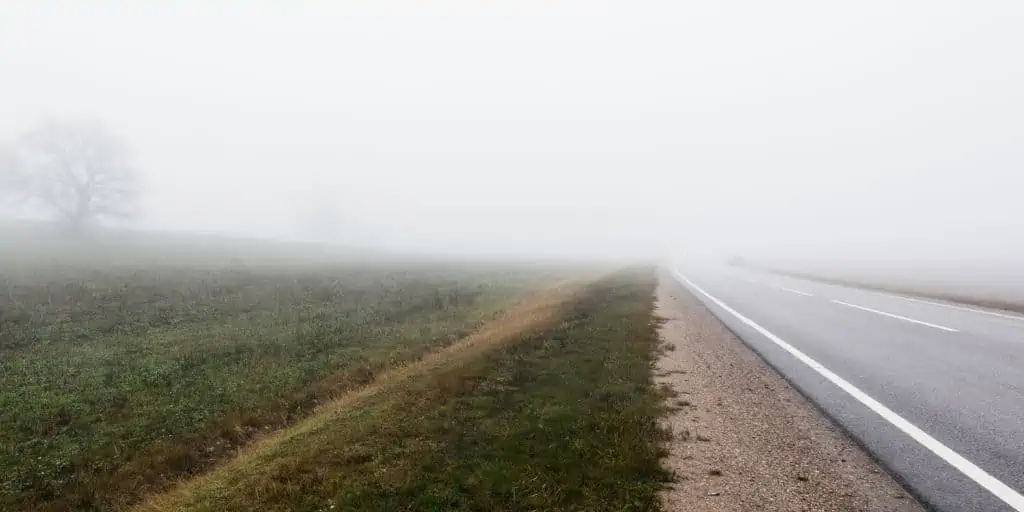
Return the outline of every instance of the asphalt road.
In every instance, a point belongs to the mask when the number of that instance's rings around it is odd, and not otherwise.
[[[686,265],[675,268],[676,277],[723,322],[897,476],[928,507],[944,512],[1024,510],[1024,349],[1024,316],[967,306],[901,296],[730,267],[693,267]]]

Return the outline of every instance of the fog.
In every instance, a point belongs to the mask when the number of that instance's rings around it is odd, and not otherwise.
[[[9,140],[46,118],[99,120],[124,139],[144,179],[142,209],[132,228],[320,241],[357,246],[432,253],[655,256],[684,254],[740,255],[771,262],[959,262],[979,268],[1024,257],[1022,185],[1024,157],[1024,5],[1017,2],[606,2],[602,1],[290,2],[69,2],[28,0],[5,2],[0,17],[0,140]]]

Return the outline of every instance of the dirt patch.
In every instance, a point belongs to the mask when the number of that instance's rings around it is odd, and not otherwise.
[[[673,411],[665,421],[674,436],[665,465],[676,473],[677,481],[663,493],[663,503],[667,511],[880,511],[919,512],[925,510],[863,451],[726,328],[672,277],[663,273],[657,292],[658,314],[666,320],[661,332],[666,348],[656,371],[656,381],[672,388],[676,395],[668,400]]]

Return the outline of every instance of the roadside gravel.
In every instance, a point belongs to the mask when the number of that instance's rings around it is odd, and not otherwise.
[[[674,411],[664,422],[674,435],[665,465],[676,473],[677,480],[662,496],[667,511],[879,511],[920,512],[924,510],[896,481],[735,336],[668,274],[662,274],[657,293],[658,314],[665,319],[661,337],[667,345],[656,372],[656,381],[672,388],[676,395],[668,400]]]

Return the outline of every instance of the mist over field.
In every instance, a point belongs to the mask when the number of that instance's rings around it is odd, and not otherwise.
[[[671,510],[670,491],[682,510],[750,508],[752,502],[812,510],[919,510],[916,499],[953,500],[952,510],[995,510],[968,503],[982,487],[1012,506],[1021,504],[1021,384],[1017,350],[1024,310],[1024,65],[1024,3],[1007,1],[703,2],[576,0],[321,1],[237,0],[156,2],[7,0],[0,12],[0,510],[174,512],[196,510]],[[937,472],[928,452],[952,465]]]
[[[643,257],[690,255],[733,256],[797,265],[918,267],[907,262],[931,261],[961,270],[1014,266],[1024,252],[1019,236],[1021,168],[1024,68],[1014,64],[1024,48],[1024,8],[1012,2],[863,2],[842,6],[805,2],[647,3],[584,1],[489,3],[458,1],[428,6],[413,1],[320,3],[239,2],[122,5],[114,1],[77,4],[46,0],[6,4],[0,19],[0,140],[11,141],[44,120],[96,120],[122,139],[142,179],[138,214],[117,224],[135,229],[214,233],[234,236],[309,241],[414,253]],[[6,216],[44,218],[47,212],[6,202]]]

